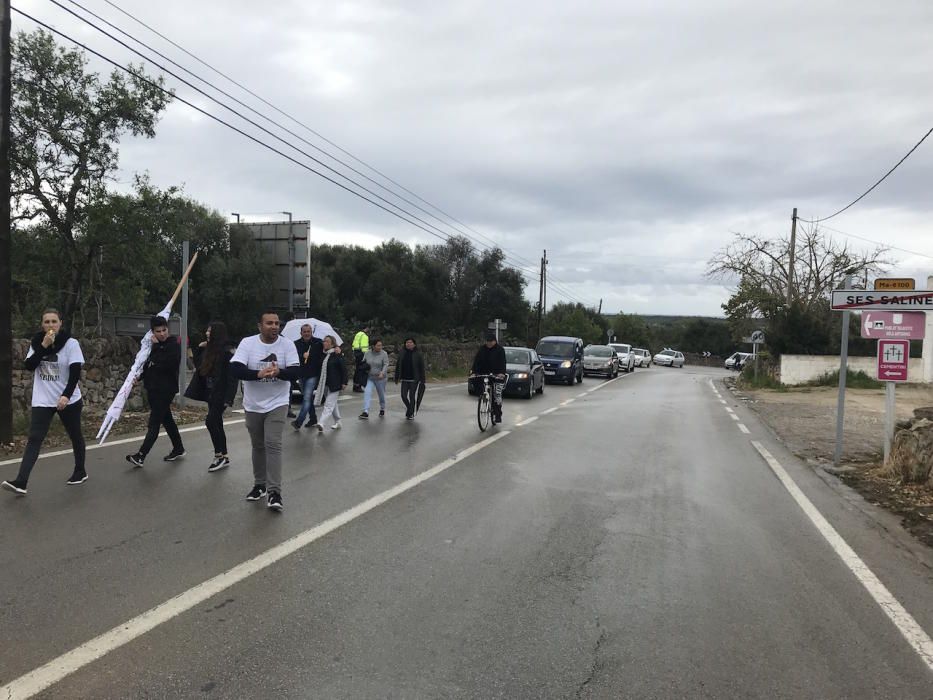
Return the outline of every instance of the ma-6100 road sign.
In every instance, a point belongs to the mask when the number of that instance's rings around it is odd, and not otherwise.
[[[900,293],[892,292],[879,292],[868,290],[834,290],[832,294],[832,309],[838,311],[850,311],[867,310],[903,312],[910,311],[933,311],[933,291],[927,290],[918,290]]]

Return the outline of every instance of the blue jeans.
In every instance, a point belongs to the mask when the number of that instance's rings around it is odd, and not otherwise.
[[[309,418],[312,424],[318,422],[317,416],[314,404],[314,395],[319,379],[318,377],[309,377],[304,380],[303,389],[303,401],[299,412],[294,422],[298,425],[302,425],[306,416]]]
[[[385,392],[387,383],[387,378],[379,379],[370,376],[364,388],[363,407],[362,411],[368,413],[371,402],[373,388],[375,387],[379,398],[380,410],[385,410],[386,404]]]

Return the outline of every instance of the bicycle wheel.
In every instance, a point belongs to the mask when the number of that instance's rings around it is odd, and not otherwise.
[[[490,401],[488,391],[484,390],[479,397],[477,407],[477,415],[478,425],[481,432],[485,431],[489,425],[490,419]]]

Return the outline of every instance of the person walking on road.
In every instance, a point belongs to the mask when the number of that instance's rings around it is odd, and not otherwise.
[[[370,329],[365,327],[355,335],[352,345],[355,364],[353,387],[353,391],[358,393],[363,391],[363,385],[367,383],[368,373],[366,368],[364,359],[365,353],[369,351],[370,347],[368,334]]]
[[[364,420],[369,418],[369,409],[371,402],[373,390],[377,391],[380,407],[379,416],[384,418],[386,406],[386,399],[385,392],[387,381],[389,356],[383,348],[382,339],[376,339],[372,344],[371,349],[364,356],[364,362],[369,366],[369,375],[364,391],[363,408],[359,418]]]
[[[323,359],[323,344],[320,339],[313,337],[313,330],[310,324],[304,324],[300,330],[301,335],[295,342],[301,368],[302,404],[298,414],[292,425],[295,430],[300,430],[306,415],[308,419],[306,427],[314,427],[318,422],[314,399],[315,392],[320,376],[320,370]]]
[[[259,317],[259,334],[245,338],[240,343],[231,360],[230,369],[233,377],[243,381],[243,403],[246,419],[246,426],[251,440],[254,486],[245,499],[256,502],[266,495],[268,509],[283,511],[282,488],[282,438],[290,399],[291,381],[299,378],[300,370],[297,352],[293,342],[279,335],[280,324],[277,312],[265,311]]]
[[[493,423],[502,423],[502,398],[507,372],[505,349],[498,343],[495,331],[487,330],[485,334],[485,342],[478,350],[474,358],[471,370],[471,375],[477,375],[490,374],[494,375]]]
[[[315,395],[315,403],[323,403],[324,408],[318,421],[318,431],[323,433],[327,419],[332,418],[334,422],[331,430],[336,430],[342,427],[338,402],[340,391],[346,387],[348,379],[348,373],[343,355],[338,351],[336,340],[333,336],[327,335],[323,342],[324,354],[320,372],[320,380]]]
[[[215,321],[209,325],[206,334],[207,339],[194,349],[193,359],[196,370],[192,379],[192,386],[208,405],[208,413],[205,421],[214,449],[214,458],[208,468],[208,472],[214,472],[227,468],[230,464],[227,448],[227,442],[223,422],[223,415],[226,408],[232,406],[238,389],[238,381],[230,374],[230,362],[235,349],[229,339],[226,326],[223,322]],[[199,398],[193,395],[188,398]]]
[[[422,355],[418,349],[414,338],[408,337],[405,341],[395,368],[395,384],[401,383],[401,396],[406,408],[406,419],[413,421],[418,408],[417,401],[419,387],[425,384],[426,378],[425,363]]]
[[[169,334],[168,321],[162,316],[153,316],[150,321],[152,340],[150,355],[144,366],[142,374],[143,385],[146,390],[150,408],[147,432],[142,445],[136,453],[126,456],[126,460],[136,467],[142,467],[148,454],[158,438],[160,427],[164,427],[172,445],[172,451],[162,459],[169,463],[185,456],[185,451],[180,434],[171,412],[172,403],[178,391],[178,381],[181,358],[181,347],[177,339]]]
[[[27,483],[53,419],[57,413],[71,441],[75,464],[73,472],[66,484],[79,486],[89,478],[85,469],[86,445],[81,431],[82,395],[78,385],[84,358],[79,343],[63,328],[59,311],[48,308],[42,315],[42,329],[33,336],[24,363],[26,369],[33,372],[33,382],[30,423],[28,439],[17,477],[10,481],[3,481],[1,487],[20,496],[27,495]]]

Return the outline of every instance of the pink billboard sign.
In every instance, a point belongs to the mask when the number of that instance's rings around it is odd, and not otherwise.
[[[866,311],[862,313],[861,326],[861,337],[865,338],[888,339],[900,339],[913,340],[925,338],[926,313],[920,312],[904,312]]]
[[[877,350],[877,376],[880,381],[895,382],[908,382],[909,340],[903,340],[883,339],[878,341]]]

